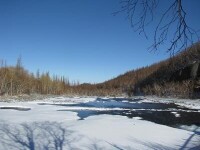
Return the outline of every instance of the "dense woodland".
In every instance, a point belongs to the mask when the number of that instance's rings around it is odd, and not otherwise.
[[[159,62],[155,64],[134,70],[128,72],[113,79],[107,81],[103,83],[95,84],[89,84],[85,83],[83,84],[75,83],[71,83],[65,77],[51,76],[48,72],[44,73],[37,72],[36,74],[30,73],[23,67],[20,57],[17,61],[15,66],[7,66],[5,61],[1,61],[0,72],[0,95],[10,95],[31,94],[35,93],[42,94],[51,94],[58,95],[62,94],[73,95],[85,95],[92,96],[90,95],[101,96],[118,96],[125,95],[129,96],[138,95],[147,95],[168,96],[186,98],[196,98],[200,96],[200,69],[199,65],[200,55],[200,43],[196,44],[186,50],[169,59]]]

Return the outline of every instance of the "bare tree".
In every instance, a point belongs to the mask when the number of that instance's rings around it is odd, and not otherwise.
[[[167,51],[168,52],[172,55],[186,48],[190,45],[193,45],[194,43],[199,41],[199,38],[198,31],[193,29],[189,26],[186,18],[186,14],[187,14],[184,8],[183,7],[183,0],[172,0],[171,2],[167,2],[170,5],[168,6],[165,5],[165,8],[162,8],[162,13],[158,20],[156,21],[158,21],[155,27],[155,31],[153,37],[153,43],[150,47],[149,49],[152,50],[157,51],[161,45],[167,42],[170,42],[170,45]],[[155,10],[159,8],[157,7],[163,4],[160,3],[167,3],[163,0],[120,0],[121,8],[120,10],[114,13],[114,15],[119,14],[117,13],[125,12],[127,13],[127,17],[130,21],[131,27],[133,27],[135,31],[139,32],[139,34],[144,34],[147,39],[148,35],[147,37],[146,27],[153,21],[155,21]],[[169,36],[172,34],[172,37]]]

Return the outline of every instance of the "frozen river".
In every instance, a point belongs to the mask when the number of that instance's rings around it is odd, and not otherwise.
[[[90,116],[97,115],[107,114],[110,115],[119,115],[129,117],[127,118],[139,117],[142,119],[150,121],[161,124],[173,126],[184,125],[195,125],[200,126],[200,114],[199,109],[191,109],[172,103],[164,103],[146,102],[142,102],[142,99],[126,99],[120,98],[108,99],[104,99],[98,98],[94,101],[85,103],[71,104],[53,104],[51,105],[64,106],[64,108],[57,111],[70,111],[77,112],[78,117],[80,117],[80,119],[84,119]]]
[[[4,150],[9,149],[21,149],[34,150],[39,149],[43,150],[66,149],[118,149],[171,149],[200,149],[200,109],[198,108],[189,107],[172,102],[159,102],[146,98],[135,98],[131,99],[123,98],[80,98],[59,97],[29,102],[20,102],[12,101],[8,103],[4,102],[0,102],[0,149]]]

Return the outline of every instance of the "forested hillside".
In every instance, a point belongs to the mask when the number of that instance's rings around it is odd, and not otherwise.
[[[200,75],[200,69],[199,65],[200,57],[200,43],[197,44],[191,47],[177,55],[172,58],[159,62],[155,64],[138,69],[130,71],[111,80],[105,82],[100,85],[106,89],[117,89],[121,92],[130,95],[128,96],[141,94],[144,95],[153,95],[164,96],[181,97],[185,98],[192,97],[192,98],[199,97]]]
[[[196,98],[200,96],[200,69],[199,65],[200,61],[200,43],[197,44],[180,53],[174,57],[154,64],[152,65],[130,71],[113,79],[97,84],[90,84],[86,83],[82,84],[75,83],[71,83],[65,77],[51,76],[48,72],[44,73],[37,72],[36,74],[30,73],[22,66],[21,59],[19,58],[15,66],[7,66],[5,61],[1,61],[0,74],[0,95],[11,95],[30,94],[34,93],[43,94],[53,94],[57,95],[61,94],[76,95],[85,95],[92,96],[90,95],[101,96],[117,96],[126,95],[130,96],[137,95],[147,95],[168,96],[186,98]]]

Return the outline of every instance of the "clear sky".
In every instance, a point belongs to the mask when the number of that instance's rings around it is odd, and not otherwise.
[[[67,77],[71,80],[79,80],[81,83],[86,82],[101,82],[117,76],[127,71],[151,64],[167,58],[170,55],[165,53],[164,47],[158,53],[151,53],[146,50],[152,44],[152,40],[146,40],[144,36],[141,36],[134,32],[129,23],[125,18],[125,14],[121,14],[114,16],[111,14],[120,8],[118,0],[0,0],[0,59],[6,60],[8,65],[13,65],[16,63],[16,59],[21,55],[24,67],[31,72],[36,72],[38,68],[41,72],[48,71],[52,74],[63,75]],[[188,0],[185,6],[188,10],[192,9],[193,13],[190,16],[191,22],[194,27],[199,27],[200,1],[198,0]],[[151,34],[152,30],[148,33]]]

